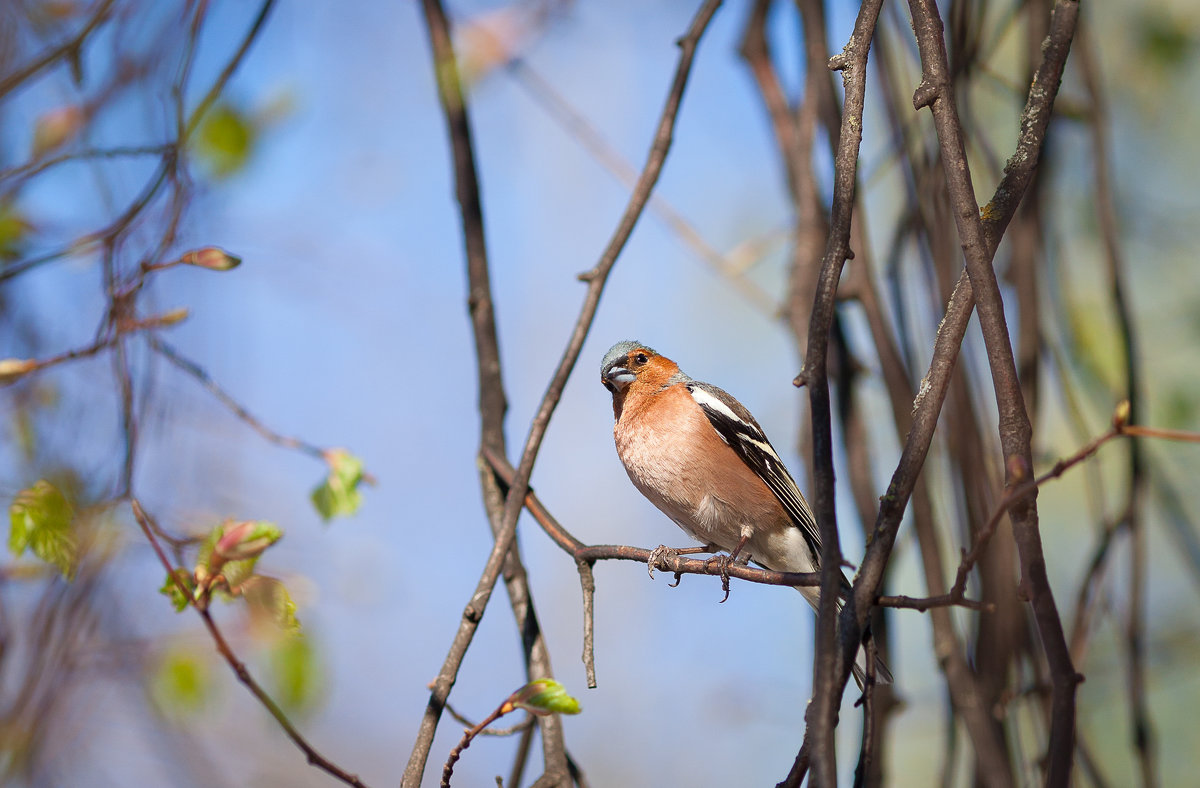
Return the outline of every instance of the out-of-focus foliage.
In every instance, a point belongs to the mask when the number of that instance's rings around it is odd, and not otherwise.
[[[20,211],[14,201],[10,199],[0,199],[0,262],[17,258],[21,256],[25,250],[27,238],[32,228],[31,224]]]
[[[1183,13],[1175,13],[1147,3],[1139,15],[1139,29],[1135,32],[1139,50],[1148,63],[1164,72],[1184,65],[1196,50],[1197,35],[1194,20],[1189,20]]]
[[[214,595],[226,599],[244,597],[253,618],[270,622],[284,632],[293,633],[300,631],[296,615],[296,605],[283,583],[279,579],[256,574],[256,565],[263,552],[282,538],[283,531],[273,523],[262,521],[240,521],[227,520],[211,530],[200,544],[192,573],[178,567],[168,576],[159,590],[170,598],[177,612],[184,610],[192,602],[205,609]]]
[[[62,575],[69,578],[74,574],[77,554],[77,542],[73,531],[74,509],[63,493],[49,481],[40,480],[32,486],[18,493],[9,508],[10,522],[9,549],[14,555],[21,556],[27,549],[40,559],[57,567]]]
[[[169,598],[176,612],[181,612],[187,608],[195,594],[196,585],[193,574],[181,568],[172,570],[158,590]]]
[[[213,679],[210,661],[193,647],[178,646],[163,653],[148,674],[148,693],[155,707],[166,718],[180,720],[204,710],[210,705],[217,686]]]
[[[327,521],[337,517],[345,517],[355,514],[362,504],[362,494],[359,488],[364,480],[364,467],[361,459],[341,449],[326,452],[325,458],[329,466],[329,472],[325,479],[311,492],[311,499],[314,506],[323,519]]]
[[[251,156],[258,141],[259,131],[251,117],[230,103],[221,103],[208,112],[201,123],[193,143],[196,152],[214,176],[218,178],[228,177],[242,170]]]
[[[247,603],[251,615],[254,619],[267,622],[289,634],[297,634],[300,629],[300,623],[296,615],[297,606],[283,582],[275,578],[259,575],[255,575],[240,583],[240,591]]]
[[[295,712],[311,711],[321,698],[324,691],[324,674],[319,654],[311,639],[303,635],[292,635],[280,639],[270,652],[270,674],[274,696],[285,709]]]

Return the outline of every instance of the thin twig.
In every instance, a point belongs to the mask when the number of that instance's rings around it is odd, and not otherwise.
[[[532,727],[536,717],[529,713],[525,719],[511,726],[503,728],[481,728],[477,735],[497,737],[507,737],[525,731]],[[469,728],[476,727],[477,723],[470,720],[456,710],[448,701],[445,709],[453,719]]]
[[[557,89],[522,58],[517,58],[508,63],[507,71],[529,96],[577,142],[585,148],[599,164],[627,188],[633,188],[637,180],[638,172]],[[746,265],[735,265],[731,255],[719,252],[705,239],[699,229],[661,195],[652,195],[647,207],[692,253],[730,283],[749,302],[765,314],[774,315],[779,309],[776,299],[759,285],[745,275]]]
[[[534,464],[548,425],[576,362],[595,315],[607,278],[639,219],[657,181],[671,146],[675,121],[700,38],[720,4],[719,0],[708,0],[697,13],[687,32],[678,42],[681,51],[676,71],[646,164],[618,226],[596,265],[579,277],[589,285],[580,314],[572,330],[568,343],[530,427],[518,467],[506,499],[500,530],[476,588],[464,610],[458,631],[434,684],[402,782],[408,788],[419,786],[443,706],[487,605],[504,560],[515,539],[516,523],[523,506]],[[444,14],[437,0],[425,0],[426,14]]]
[[[83,161],[95,159],[152,156],[162,156],[173,147],[167,143],[158,145],[132,146],[121,146],[110,148],[89,148],[31,161],[23,165],[13,167],[0,171],[0,183],[13,179],[24,181],[60,164],[73,161]]]
[[[192,596],[176,572],[175,568],[164,552],[155,535],[157,528],[151,524],[153,520],[135,497],[129,498],[134,517],[143,531],[168,575],[183,596],[202,618],[218,651],[233,671],[239,680],[271,715],[297,747],[304,753],[309,763],[348,785],[365,788],[365,784],[356,776],[345,771],[316,751],[291,723],[287,716],[254,679],[245,666],[237,657],[217,626],[209,611],[195,605],[192,601]]]
[[[439,88],[439,97],[450,140],[468,283],[467,305],[475,346],[480,418],[480,450],[508,454],[503,422],[507,409],[490,276],[484,218],[466,98],[459,82],[458,67],[451,40],[448,20],[439,4],[425,5],[426,18]],[[505,585],[522,644],[527,679],[554,678],[549,649],[542,633],[516,536],[502,568]],[[557,714],[537,718],[547,773],[567,774],[568,768],[562,723]],[[482,495],[493,539],[503,532],[504,493],[482,461],[477,461]],[[519,785],[532,736],[532,730],[521,738],[510,774],[510,784]]]
[[[183,355],[171,345],[156,335],[147,335],[146,340],[151,349],[175,366],[196,380],[239,419],[269,442],[284,448],[296,450],[319,459],[324,459],[328,450],[317,446],[297,437],[284,435],[268,427],[222,388],[200,365]]]
[[[101,0],[86,23],[75,36],[60,44],[50,48],[26,64],[14,70],[0,79],[0,98],[2,98],[25,81],[43,69],[64,58],[78,56],[82,46],[87,38],[108,17],[114,0]]]
[[[863,730],[859,759],[854,774],[854,788],[865,788],[872,770],[872,761],[877,749],[876,715],[874,710],[876,690],[876,667],[877,647],[873,637],[864,644],[865,650],[866,678],[862,700],[864,709]]]
[[[257,39],[274,5],[275,0],[263,0],[251,26],[232,56],[226,63],[208,90],[190,114],[178,144],[184,144],[196,129],[206,113],[221,95],[225,87],[243,61],[251,46]]]
[[[936,608],[959,606],[964,608],[981,612],[991,612],[994,608],[994,604],[969,599],[960,594],[947,593],[939,596],[923,597],[911,597],[903,595],[882,595],[876,599],[875,604],[882,607],[890,607],[900,609],[910,609],[923,612]]]
[[[806,730],[802,744],[785,779],[776,785],[776,788],[799,788],[809,770],[811,760],[810,755],[809,732]]]
[[[822,581],[818,617],[812,700],[806,713],[807,728],[805,738],[812,754],[812,784],[831,787],[837,783],[834,732],[840,695],[848,677],[853,657],[847,658],[838,645],[837,602],[842,560],[835,510],[832,427],[827,362],[828,347],[841,272],[850,254],[849,242],[857,181],[857,162],[861,142],[868,53],[883,0],[869,0],[861,5],[851,36],[842,52],[830,59],[829,67],[842,72],[845,94],[843,114],[834,166],[834,190],[829,234],[821,266],[809,325],[807,353],[800,377],[808,387],[811,408],[814,474],[813,510],[820,528]]]
[[[577,559],[576,563],[579,574],[582,593],[583,623],[583,647],[582,658],[585,668],[587,688],[592,689],[597,687],[594,650],[594,615],[595,581],[591,562]],[[527,505],[533,496],[532,491],[526,498]]]

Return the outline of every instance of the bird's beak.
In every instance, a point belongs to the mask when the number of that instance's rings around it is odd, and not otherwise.
[[[603,377],[605,384],[616,390],[622,390],[635,380],[635,376],[633,372],[624,366],[616,365],[607,370]]]

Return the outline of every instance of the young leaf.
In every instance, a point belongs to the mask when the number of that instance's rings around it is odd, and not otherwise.
[[[539,679],[529,683],[511,695],[505,705],[523,709],[537,715],[547,715],[552,713],[569,714],[578,714],[582,710],[578,700],[569,695],[560,683],[552,679]]]
[[[210,171],[217,177],[227,177],[242,169],[248,161],[256,142],[258,131],[253,120],[240,110],[228,104],[219,104],[211,109],[204,117],[194,141],[196,151],[205,161]]]
[[[63,575],[69,579],[73,575],[77,546],[72,530],[73,508],[62,493],[52,484],[45,480],[40,480],[31,487],[18,493],[10,507],[10,526],[9,547],[13,554],[19,556],[29,548],[39,559],[56,566]]]
[[[262,552],[282,537],[282,530],[274,524],[266,521],[242,521],[226,520],[211,531],[202,544],[197,556],[196,576],[202,583],[219,574],[223,576],[230,587],[236,587],[252,575],[256,563]]]
[[[183,593],[171,575],[167,576],[164,585],[158,590],[170,599],[176,611],[180,612],[188,606],[196,585],[193,577],[185,569],[174,569],[173,575],[179,579],[188,591],[187,596]]]
[[[267,548],[279,540],[283,534],[282,530],[273,523],[265,521],[246,521],[236,522],[229,520],[219,526],[220,535],[214,545],[213,554],[226,561],[240,561],[258,557]]]
[[[250,609],[251,615],[261,620],[266,619],[288,634],[295,635],[300,632],[300,624],[296,616],[296,605],[283,583],[277,579],[256,574],[248,579],[235,589],[246,601]]]
[[[282,639],[271,654],[273,668],[270,674],[274,682],[274,696],[283,707],[294,711],[302,711],[310,708],[319,700],[322,689],[322,672],[317,653],[309,639],[301,635]]]
[[[203,710],[214,689],[209,664],[191,652],[179,649],[171,651],[164,655],[149,677],[148,691],[157,709],[165,716],[172,718],[180,718]]]
[[[11,199],[0,200],[0,260],[15,259],[23,254],[28,242],[30,234],[35,228],[13,203]]]
[[[362,496],[359,489],[364,477],[363,463],[361,459],[343,450],[338,449],[326,452],[325,458],[331,469],[325,480],[314,489],[311,495],[311,500],[324,521],[328,521],[336,517],[350,516],[356,512],[362,503]]]

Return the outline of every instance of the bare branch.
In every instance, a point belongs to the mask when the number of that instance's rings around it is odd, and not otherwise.
[[[1000,293],[991,261],[996,247],[981,220],[966,158],[965,144],[949,74],[939,11],[932,0],[909,0],[923,69],[922,80],[914,95],[914,107],[932,109],[948,189],[985,340],[1000,417],[999,433],[1006,461],[1006,487],[1010,488],[1032,467],[1031,426],[1020,387]],[[1051,671],[1054,690],[1049,749],[1046,771],[1048,784],[1064,785],[1068,780],[1074,752],[1075,690],[1080,678],[1072,665],[1063,629],[1046,572],[1039,531],[1036,502],[1031,498],[1022,500],[1010,510],[1016,540],[1021,557],[1023,581],[1029,595]],[[1030,94],[1057,93],[1058,81],[1039,86],[1036,82]],[[1076,0],[1059,0],[1055,13],[1066,4],[1072,13],[1078,11]],[[1071,40],[1068,35],[1060,51],[1064,60]],[[1073,35],[1074,20],[1064,24]]]
[[[639,218],[660,174],[672,141],[675,121],[699,40],[720,4],[719,0],[708,0],[700,9],[679,44],[681,51],[677,68],[646,164],[619,224],[596,266],[579,277],[588,283],[587,294],[565,351],[532,422],[519,464],[506,499],[500,532],[476,588],[464,610],[460,627],[434,685],[402,783],[413,788],[419,785],[442,708],[489,599],[504,559],[515,539],[516,523],[523,506],[535,460],[550,420],[577,359],[596,312],[608,276]],[[437,0],[425,0],[426,15],[438,14],[441,9]]]
[[[113,4],[113,0],[100,0],[89,19],[76,35],[59,45],[52,47],[29,62],[0,79],[0,99],[43,69],[64,58],[76,57],[88,36],[106,20]]]
[[[850,39],[842,53],[831,58],[829,67],[841,71],[846,95],[835,166],[834,192],[829,234],[821,267],[810,322],[806,359],[800,377],[809,389],[813,430],[814,480],[813,510],[818,520],[822,549],[820,559],[823,579],[819,606],[812,700],[806,714],[806,736],[812,756],[812,785],[831,786],[836,784],[836,757],[834,735],[839,698],[853,662],[837,646],[836,618],[842,559],[835,510],[831,411],[826,360],[841,270],[850,254],[849,243],[857,177],[857,161],[861,142],[867,58],[882,0],[869,0],[862,4]]]
[[[468,277],[468,305],[476,351],[480,420],[480,452],[508,453],[503,429],[507,403],[502,377],[483,216],[469,118],[451,40],[448,21],[440,3],[426,3],[425,10],[441,104],[449,132]],[[515,536],[503,563],[505,586],[521,637],[528,680],[554,677],[549,654],[540,626]],[[561,721],[556,714],[538,717],[547,773],[567,774],[568,768]],[[504,494],[495,483],[494,477],[479,460],[480,484],[493,538],[498,538],[503,531]],[[513,771],[514,783],[523,769],[530,741],[529,734],[522,737]]]

